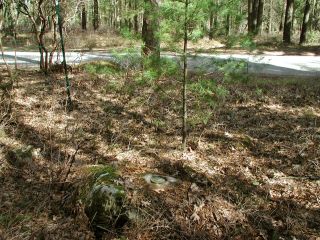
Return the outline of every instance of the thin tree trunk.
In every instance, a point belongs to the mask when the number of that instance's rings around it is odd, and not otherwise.
[[[138,8],[137,4],[138,6],[137,0],[134,0],[134,6],[135,14],[133,19],[134,23],[134,31],[137,35],[139,33],[139,29],[138,14],[136,12]]]
[[[299,44],[302,44],[306,42],[306,37],[309,26],[310,20],[310,12],[311,8],[310,1],[308,0],[306,0],[305,4],[304,13],[303,21],[302,26],[300,38],[300,40]]]
[[[214,14],[212,9],[210,9],[210,13],[209,24],[209,39],[211,40],[213,39],[214,29]]]
[[[226,17],[226,26],[225,24],[226,30],[226,36],[229,36],[230,34],[231,22],[231,18],[229,12]]]
[[[2,43],[2,36],[0,33],[0,49],[2,57],[2,59],[6,67],[8,74],[11,78],[12,74],[12,73],[11,69],[8,64],[6,60],[4,55],[4,51]],[[1,29],[1,25],[0,27]]]
[[[283,0],[283,7],[281,11],[281,15],[279,28],[279,32],[282,32],[283,30],[284,20],[286,5],[286,0]]]
[[[253,33],[253,18],[252,20],[253,12],[253,0],[248,0],[248,33],[251,34]]]
[[[270,0],[269,12],[268,27],[268,32],[269,34],[272,33],[273,27],[272,29],[273,24],[272,26],[273,22],[273,0]]]
[[[67,108],[70,112],[72,110],[72,106],[71,93],[70,89],[71,87],[68,75],[67,63],[66,60],[65,51],[63,34],[63,30],[62,26],[63,22],[61,15],[61,10],[59,0],[56,0],[56,12],[58,20],[58,28],[60,36],[61,46],[62,53],[63,57],[63,62],[65,77],[66,84],[67,100]]]
[[[184,65],[183,67],[184,71],[183,78],[183,91],[182,93],[183,97],[182,101],[183,105],[182,127],[182,147],[184,152],[186,151],[187,143],[187,93],[187,84],[188,72],[187,68],[188,66],[187,57],[188,37],[188,14],[189,0],[185,0],[185,10],[184,29],[184,47],[183,51],[184,57],[183,61]]]

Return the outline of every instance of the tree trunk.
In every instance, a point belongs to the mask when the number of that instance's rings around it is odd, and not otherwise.
[[[214,14],[212,9],[210,9],[210,13],[209,24],[209,39],[211,40],[213,39],[214,29]]]
[[[70,88],[71,89],[70,81],[68,76],[68,72],[66,59],[65,50],[64,40],[63,31],[63,20],[61,14],[61,10],[59,1],[56,1],[56,6],[55,4],[57,18],[58,20],[58,29],[60,37],[61,49],[63,58],[63,62],[65,78],[66,85],[67,99],[67,108],[70,112],[72,109],[72,105],[71,92]]]
[[[256,35],[257,34],[261,32],[261,29],[263,21],[263,16],[264,4],[264,0],[259,0],[258,8],[257,19],[257,23],[255,31]]]
[[[85,4],[83,1],[82,5],[81,14],[81,26],[83,31],[86,31],[87,29],[87,13]]]
[[[284,0],[281,12],[281,15],[279,27],[279,32],[282,32],[283,31],[284,19],[286,4],[286,3]]]
[[[283,35],[283,42],[287,44],[291,43],[291,34],[292,28],[293,16],[293,12],[294,0],[287,0],[285,16],[284,26]]]
[[[257,31],[256,32],[257,28],[258,13],[259,5],[259,0],[255,0],[253,1],[252,12],[252,26],[253,34],[256,35]]]
[[[230,34],[231,22],[231,18],[229,12],[226,17],[226,23],[225,28],[226,26],[225,30],[226,28],[226,36],[229,36]]]
[[[187,131],[188,133],[187,126],[187,83],[188,73],[187,66],[188,68],[187,61],[187,57],[188,37],[188,16],[189,0],[185,0],[185,9],[184,30],[184,44],[183,55],[184,53],[183,60],[183,68],[184,72],[183,76],[183,80],[182,101],[183,106],[182,127],[182,147],[184,152],[186,151],[187,143]]]
[[[137,1],[139,0],[134,0],[134,9],[135,13],[133,18],[134,26],[134,31],[137,35],[139,33],[139,29],[138,14],[136,12],[138,8],[138,4]]]
[[[303,21],[302,26],[300,38],[300,40],[299,44],[302,44],[306,42],[306,37],[309,25],[310,19],[310,12],[311,8],[310,1],[308,0],[306,0],[305,4],[304,13]]]
[[[272,28],[273,24],[272,26],[273,22],[273,0],[270,0],[269,11],[268,26],[268,33],[272,33],[273,27]]]
[[[253,0],[248,0],[248,33],[251,34],[253,33],[253,17],[252,19],[253,13]]]
[[[142,35],[142,39],[144,43],[143,50],[143,54],[151,59],[152,65],[157,66],[155,65],[159,63],[160,57],[160,50],[159,29],[159,19],[158,15],[159,11],[159,6],[157,1],[155,0],[145,0],[145,6],[143,20]]]
[[[99,26],[99,4],[98,0],[93,0],[93,26],[94,30],[98,30]]]
[[[262,24],[263,18],[263,12],[264,4],[264,0],[248,0],[248,33],[251,34],[255,35],[259,33]]]
[[[3,2],[0,0],[0,49],[2,57],[2,59],[7,69],[8,74],[11,78],[12,74],[11,69],[7,63],[4,55],[4,52],[2,44],[2,31],[3,23],[4,19],[2,14],[4,13],[2,13],[3,7]]]

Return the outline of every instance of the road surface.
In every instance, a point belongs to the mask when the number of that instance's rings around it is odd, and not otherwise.
[[[188,59],[189,70],[193,71],[214,72],[217,68],[217,63],[221,62],[221,61],[230,59],[243,62],[244,70],[250,74],[257,75],[284,76],[311,77],[320,77],[320,56],[283,56],[261,55],[228,54],[227,54],[199,54],[195,55],[191,55]],[[68,64],[76,64],[93,61],[102,60],[110,60],[114,61],[118,59],[114,54],[103,52],[68,52],[66,55]],[[20,67],[37,67],[39,64],[39,52],[17,52],[17,62]],[[10,65],[14,65],[14,52],[5,52],[5,59]],[[163,57],[170,58],[178,61],[180,57],[174,54],[164,52]],[[124,61],[131,58],[123,55],[120,58]],[[0,58],[0,65],[4,64],[2,58]],[[55,60],[58,58],[55,55]]]

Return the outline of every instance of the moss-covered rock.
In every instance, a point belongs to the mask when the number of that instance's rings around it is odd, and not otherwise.
[[[126,210],[124,206],[125,198],[125,194],[124,187],[119,183],[121,182],[119,176],[114,169],[109,166],[102,165],[98,165],[90,168],[91,173],[92,172],[86,192],[85,203],[85,211],[91,222],[93,227],[104,230],[116,227],[120,227],[126,222],[127,216]]]
[[[33,147],[29,145],[29,146],[21,148],[18,148],[8,151],[7,156],[8,162],[15,167],[20,168],[22,168],[28,166],[32,166],[33,154]]]

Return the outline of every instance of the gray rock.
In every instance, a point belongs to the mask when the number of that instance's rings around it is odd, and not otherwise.
[[[169,176],[165,176],[149,173],[147,175],[146,173],[143,177],[148,186],[149,187],[154,190],[163,190],[167,188],[173,187],[175,184],[179,183],[179,180],[173,177]]]

